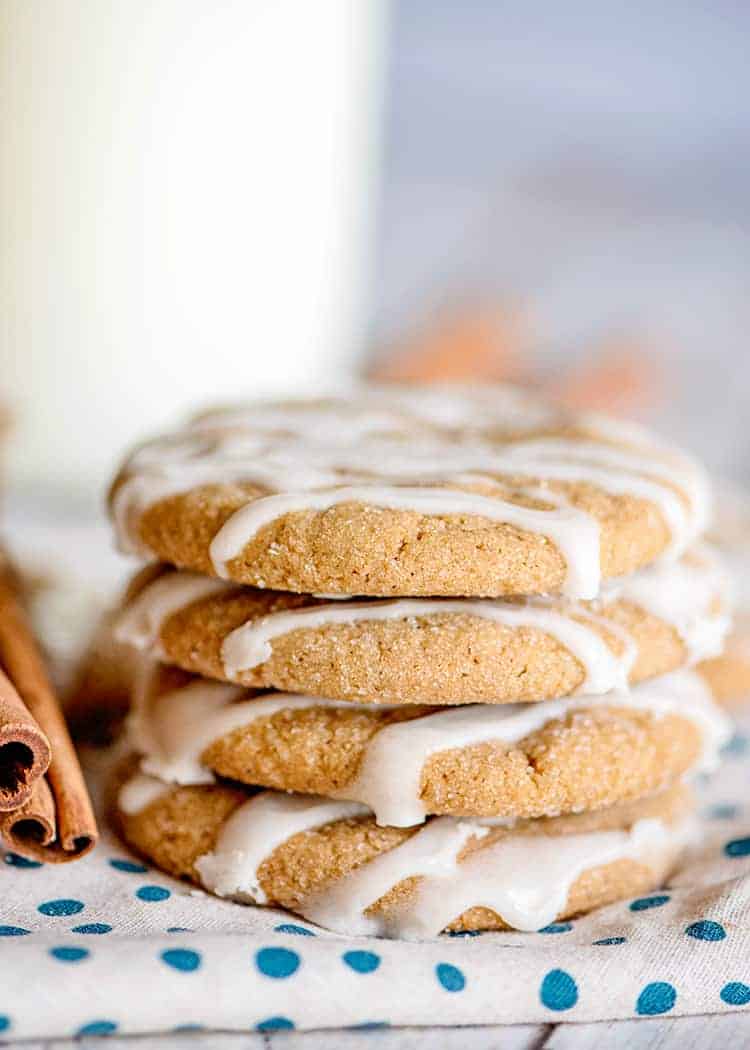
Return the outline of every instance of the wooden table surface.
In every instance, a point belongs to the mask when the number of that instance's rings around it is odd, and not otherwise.
[[[439,1027],[362,1031],[333,1030],[295,1033],[241,1034],[199,1032],[137,1037],[108,1037],[106,1044],[118,1050],[435,1050],[605,1050],[730,1050],[750,1045],[750,1015],[749,1011],[728,1014],[584,1024],[528,1025],[446,1028]],[[24,1050],[103,1050],[101,1037],[86,1037],[75,1040],[45,1040],[22,1043]]]

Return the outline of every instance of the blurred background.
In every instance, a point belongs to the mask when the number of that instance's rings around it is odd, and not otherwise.
[[[0,0],[0,277],[2,326],[0,388],[7,433],[6,469],[16,503],[94,507],[118,457],[131,442],[207,401],[337,387],[348,377],[509,379],[543,389],[570,403],[638,416],[692,447],[720,473],[740,479],[750,472],[745,420],[750,404],[748,276],[750,272],[750,70],[747,59],[750,6],[735,0],[662,0],[661,4],[487,0],[251,0]]]

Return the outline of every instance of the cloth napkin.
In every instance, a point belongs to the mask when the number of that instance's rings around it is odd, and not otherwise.
[[[88,858],[69,866],[37,865],[6,852],[0,865],[0,1032],[3,1040],[93,1034],[163,1032],[197,1027],[238,1031],[412,1025],[466,1025],[519,1022],[588,1021],[647,1015],[721,1012],[750,1006],[750,711],[724,752],[721,769],[699,788],[704,842],[665,889],[532,934],[496,933],[441,937],[420,943],[346,937],[325,932],[288,913],[224,902],[160,874],[129,852],[106,827],[101,844]],[[87,762],[90,780],[95,786],[108,766],[107,755],[92,753]]]

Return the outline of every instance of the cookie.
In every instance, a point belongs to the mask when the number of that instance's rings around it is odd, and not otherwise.
[[[340,401],[255,406],[211,414],[170,435],[141,445],[128,459],[111,489],[111,510],[121,547],[183,568],[259,587],[293,592],[373,596],[501,596],[561,593],[572,599],[595,599],[602,579],[627,574],[668,553],[678,556],[703,531],[709,504],[705,477],[696,464],[635,428],[588,416],[564,418],[554,411],[528,407],[505,388],[476,395],[413,390],[362,393]]]
[[[239,586],[195,573],[149,569],[130,588],[131,597],[114,626],[117,639],[194,673],[251,687],[268,688],[351,701],[436,704],[491,703],[544,700],[576,693],[601,694],[718,654],[729,626],[727,581],[713,553],[702,548],[687,553],[679,562],[653,567],[605,587],[601,597],[594,603],[572,603],[557,599],[395,599],[383,601],[333,601]]]
[[[689,771],[710,769],[729,734],[729,720],[712,701],[707,686],[696,672],[677,671],[636,687],[632,692],[513,705],[471,705],[447,709],[412,706],[357,705],[290,694],[254,694],[239,687],[198,679],[185,682],[183,673],[157,667],[139,686],[129,726],[131,746],[142,755],[141,770],[167,782],[186,784],[208,783],[217,775],[243,783],[361,802],[373,810],[379,823],[404,827],[423,821],[428,814],[514,818],[529,818],[599,808],[661,790]]]
[[[700,671],[709,682],[716,699],[725,706],[731,708],[739,708],[747,706],[750,702],[750,614],[745,612],[736,618],[732,630],[727,638],[724,650],[718,655],[700,663]]]
[[[694,834],[689,796],[682,787],[643,800],[587,814],[491,826],[445,817],[431,819],[420,828],[381,827],[356,803],[269,792],[253,794],[228,785],[172,787],[138,774],[125,782],[118,794],[117,819],[124,838],[138,852],[171,875],[188,879],[207,890],[239,901],[286,908],[326,928],[348,935],[373,935],[420,939],[436,935],[443,930],[504,929],[535,930],[622,898],[642,894],[662,884]]]

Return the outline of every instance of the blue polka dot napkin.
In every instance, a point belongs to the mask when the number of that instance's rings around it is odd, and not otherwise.
[[[750,1005],[750,713],[725,751],[720,773],[701,788],[704,840],[694,859],[662,890],[571,922],[556,922],[535,934],[480,934],[445,936],[423,944],[334,936],[284,912],[238,906],[187,887],[146,866],[107,832],[93,854],[70,867],[42,866],[6,852],[0,862],[0,1037],[4,1039],[221,1028],[246,1031],[298,1028],[571,1021],[727,1011]]]

